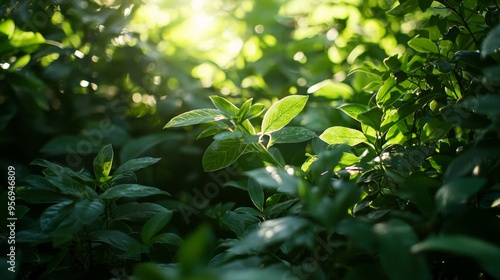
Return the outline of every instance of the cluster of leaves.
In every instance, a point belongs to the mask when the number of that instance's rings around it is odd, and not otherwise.
[[[497,78],[500,72],[498,12],[499,8],[494,1],[418,1],[406,0],[387,13],[394,16],[403,16],[417,9],[434,11],[425,28],[407,43],[413,51],[388,57],[378,64],[370,62],[351,71],[350,75],[367,74],[364,89],[372,96],[368,103],[346,103],[337,108],[359,123],[357,128],[338,126],[329,127],[318,136],[304,127],[284,127],[305,108],[308,95],[291,95],[273,104],[263,116],[260,130],[249,121],[263,112],[263,107],[248,100],[239,108],[222,97],[210,97],[216,109],[202,109],[184,113],[172,119],[165,127],[174,127],[206,123],[213,123],[199,137],[213,136],[214,141],[204,153],[203,164],[206,171],[214,171],[242,161],[245,153],[257,153],[263,167],[242,171],[245,178],[228,184],[247,191],[256,208],[223,206],[221,215],[215,217],[221,224],[234,233],[237,239],[215,241],[206,238],[210,235],[204,227],[186,242],[187,247],[197,243],[216,246],[213,250],[219,253],[208,262],[206,255],[198,254],[200,261],[207,260],[208,270],[194,269],[194,263],[179,255],[180,271],[147,265],[138,266],[136,276],[143,277],[155,272],[167,279],[212,275],[213,279],[225,279],[226,272],[244,278],[259,274],[289,279],[447,279],[461,277],[472,279],[499,279],[500,244],[497,237],[500,233],[498,171],[500,166],[499,141],[499,86]],[[272,149],[274,144],[303,142],[310,140],[309,157],[301,167],[286,164],[278,149]],[[247,270],[235,270],[241,267],[253,267]],[[254,267],[264,267],[256,272]]]
[[[74,278],[103,278],[112,277],[113,270],[116,278],[126,273],[131,264],[144,258],[169,261],[173,258],[164,252],[171,251],[182,243],[182,239],[174,233],[163,231],[172,218],[173,212],[159,203],[148,201],[137,201],[144,197],[169,195],[164,190],[135,183],[135,172],[158,162],[158,158],[140,158],[131,160],[118,167],[111,173],[114,152],[111,145],[107,145],[98,153],[93,162],[94,176],[88,171],[83,169],[77,172],[69,168],[41,159],[33,161],[32,164],[43,167],[44,176],[30,175],[24,181],[24,186],[18,187],[16,191],[19,199],[23,200],[26,204],[18,209],[18,215],[22,222],[16,237],[23,251],[23,272],[18,277],[25,278],[66,278],[69,273]],[[42,212],[38,218],[23,217],[27,210],[40,208]],[[165,257],[157,258],[154,253],[155,247],[160,246]]]

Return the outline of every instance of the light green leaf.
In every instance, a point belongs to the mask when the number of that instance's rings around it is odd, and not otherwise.
[[[111,170],[113,159],[113,154],[114,156],[112,145],[110,144],[105,146],[99,151],[99,152],[95,158],[93,164],[94,171],[96,178],[99,182],[103,182],[107,181],[109,174]]]
[[[243,143],[242,139],[225,139],[219,141],[217,140],[213,142],[207,149],[204,154],[202,159],[203,169],[207,172],[214,171],[228,166],[237,160],[245,150],[247,145]]]
[[[270,166],[265,168],[261,168],[245,172],[245,174],[255,180],[259,184],[263,187],[266,187],[284,193],[286,193],[292,196],[296,196],[299,182],[297,176],[290,175],[286,170]],[[293,169],[290,169],[289,172],[293,172]]]
[[[452,235],[450,236],[441,236],[431,237],[423,241],[412,246],[410,250],[414,253],[417,253],[429,251],[440,251],[454,254],[471,258],[477,261],[479,265],[495,278],[500,278],[500,267],[498,264],[498,260],[500,260],[500,247],[494,244],[486,242],[482,240],[462,235]]]
[[[169,195],[168,192],[159,189],[154,187],[150,187],[136,184],[120,184],[122,185],[117,185],[110,188],[99,196],[103,199],[114,199],[124,197],[130,197],[132,198],[143,197],[160,194],[165,195]]]
[[[238,107],[224,98],[219,96],[210,96],[210,98],[215,107],[223,113],[227,118],[232,119],[237,117],[239,112],[239,111]]]
[[[265,105],[261,104],[258,103],[251,106],[248,112],[247,111],[242,119],[245,120],[254,118],[260,116],[265,109]]]
[[[297,95],[293,95],[284,98],[272,105],[263,117],[261,129],[263,134],[272,132],[276,131],[280,129],[286,125],[296,116],[302,111],[308,99],[308,96]]]
[[[13,20],[9,19],[8,19],[1,22],[0,23],[0,33],[6,34],[8,38],[11,38],[14,33],[15,29],[15,24]]]
[[[284,143],[298,143],[310,140],[311,139],[317,137],[316,133],[313,131],[303,127],[285,127],[277,131],[271,133],[270,142],[268,146],[275,144]]]
[[[495,53],[500,47],[500,25],[498,25],[488,33],[488,34],[484,40],[481,47],[481,55],[483,58],[487,56]]]
[[[436,44],[431,40],[427,38],[424,38],[416,37],[408,41],[408,45],[412,48],[418,52],[425,53],[434,53],[439,54],[439,50]]]
[[[358,121],[361,121],[358,119],[358,115],[369,110],[371,108],[370,107],[364,104],[360,104],[353,103],[349,104],[345,104],[339,107],[340,110],[352,118]]]
[[[141,235],[142,241],[146,244],[150,244],[151,242],[152,237],[155,235],[167,225],[170,221],[172,217],[173,213],[170,209],[166,211],[157,213],[153,216],[146,222],[142,228]]]
[[[251,199],[253,203],[256,207],[258,209],[263,212],[264,200],[264,192],[262,186],[259,182],[254,179],[250,177],[248,180],[248,192]]]
[[[222,112],[216,109],[198,109],[186,112],[179,115],[170,120],[164,127],[165,128],[175,127],[179,127],[197,124],[211,122],[221,120],[227,118]]]
[[[324,131],[319,137],[322,140],[330,145],[347,143],[347,145],[352,146],[362,143],[369,143],[367,139],[362,132],[354,129],[338,126],[334,126],[336,127],[331,127]]]

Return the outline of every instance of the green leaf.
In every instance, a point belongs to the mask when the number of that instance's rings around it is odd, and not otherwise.
[[[254,179],[250,177],[248,180],[248,192],[251,199],[253,203],[256,207],[258,209],[263,212],[264,200],[264,192],[262,186],[259,182]]]
[[[120,174],[125,174],[139,170],[156,163],[160,160],[160,158],[142,157],[144,158],[132,159],[126,162],[122,165],[120,166],[113,172],[113,176],[122,175]]]
[[[477,261],[479,265],[495,278],[500,278],[500,267],[498,264],[498,260],[500,260],[500,248],[498,245],[490,243],[471,237],[460,235],[451,235],[447,236],[437,236],[428,238],[422,242],[416,244],[411,247],[411,251],[414,253],[419,253],[429,251],[438,251],[450,253],[471,258]]]
[[[171,233],[163,233],[158,235],[157,235],[152,238],[151,239],[151,244],[157,244],[155,243],[161,244],[165,244],[177,246],[177,247],[182,245],[183,241],[177,234]]]
[[[170,221],[172,217],[173,213],[172,211],[168,210],[167,211],[161,212],[158,213],[153,216],[144,224],[142,228],[141,235],[142,241],[146,244],[150,244],[153,237],[155,235],[167,225]]]
[[[352,118],[358,121],[360,121],[358,118],[359,114],[360,114],[369,110],[371,108],[370,107],[364,104],[361,104],[351,103],[349,104],[345,104],[339,107],[340,110]]]
[[[234,119],[238,116],[239,110],[237,106],[230,102],[226,99],[222,97],[216,96],[210,96],[210,98],[215,107],[221,112],[228,118],[230,119]]]
[[[125,233],[117,230],[100,230],[92,232],[89,236],[92,241],[105,243],[114,247],[122,251],[129,252],[135,259],[142,253],[148,252],[147,247]]]
[[[154,187],[150,187],[136,184],[120,184],[122,185],[117,185],[110,188],[99,196],[103,199],[113,199],[125,197],[135,198],[139,197],[143,197],[162,194],[163,195],[169,195],[169,193]]]
[[[236,161],[244,152],[247,146],[241,139],[225,139],[219,141],[217,140],[212,142],[205,152],[202,159],[203,169],[207,172],[218,170],[228,166]]]
[[[374,228],[378,238],[380,249],[380,259],[385,271],[392,280],[406,279],[415,280],[431,279],[429,270],[423,257],[423,256],[412,254],[410,247],[418,242],[418,238],[410,225],[400,220],[391,220],[386,224],[377,224]]]
[[[500,106],[500,95],[494,94],[488,94],[490,95],[485,95],[478,97],[469,98],[463,101],[464,102],[457,103],[457,106],[462,106],[475,111],[481,114],[485,114],[491,118],[498,116],[500,113],[498,109]]]
[[[377,107],[374,107],[358,115],[358,118],[361,123],[371,127],[377,131],[379,131],[381,125],[383,113],[381,109]]]
[[[125,142],[121,149],[120,154],[120,162],[123,163],[129,160],[143,156],[145,152],[157,145],[169,141],[182,141],[185,137],[179,132],[161,132],[129,140],[130,141]]]
[[[287,170],[292,174],[293,170],[292,168],[286,170],[275,167],[269,166],[268,167],[262,168],[257,169],[245,172],[244,174],[252,178],[263,187],[270,188],[280,192],[286,193],[292,196],[296,196],[299,181],[297,176],[290,175]]]
[[[412,12],[418,8],[420,3],[416,0],[407,0],[409,1],[400,2],[401,4],[386,12],[387,15],[392,16],[403,16]]]
[[[0,32],[4,34],[9,38],[11,38],[14,33],[15,29],[15,24],[13,20],[11,19],[7,19],[1,22],[0,23]]]
[[[418,4],[421,11],[424,12],[431,6],[434,0],[418,0]]]
[[[422,129],[420,136],[421,141],[424,142],[437,141],[443,138],[453,126],[454,125],[449,123],[439,120],[441,119],[435,118],[429,118],[431,119],[427,120]]]
[[[241,119],[242,120],[247,120],[260,116],[265,109],[265,106],[262,104],[257,103],[257,104],[252,105],[247,112],[246,111]]]
[[[308,99],[308,96],[293,95],[284,98],[272,105],[266,113],[263,118],[261,128],[263,134],[268,133],[276,131],[287,125],[290,121],[302,111]]]
[[[395,90],[396,84],[396,80],[392,78],[388,78],[379,89],[377,92],[376,97],[376,101],[379,106],[384,107],[384,105],[388,105],[395,101],[401,94],[397,88]]]
[[[97,180],[102,183],[107,181],[111,170],[113,159],[113,154],[114,156],[112,145],[110,144],[105,146],[99,151],[99,152],[95,158],[93,164],[94,172]]]
[[[324,131],[319,137],[323,141],[331,145],[336,144],[342,144],[346,143],[350,146],[354,146],[361,143],[369,143],[363,133],[357,130],[345,127],[335,126],[336,127],[331,127]]]
[[[235,255],[249,253],[252,251],[264,249],[269,246],[297,237],[297,234],[302,230],[311,226],[310,222],[307,219],[291,216],[264,221],[258,228],[249,234],[229,250],[231,255]]]
[[[145,221],[154,215],[161,212],[167,212],[168,210],[164,207],[156,203],[144,202],[140,203],[136,202],[128,202],[117,206],[112,208],[111,213],[111,220],[123,220],[135,222],[143,222]]]
[[[485,178],[481,177],[470,177],[468,178],[459,178],[451,181],[442,186],[437,192],[435,198],[436,198],[436,202],[439,207],[445,208],[449,206],[457,205],[466,203],[468,199],[479,191],[484,187],[487,182]]]
[[[190,111],[186,112],[179,115],[170,120],[164,127],[165,128],[186,126],[222,120],[227,118],[222,112],[216,109],[197,109]]]
[[[44,211],[40,217],[40,226],[43,231],[48,233],[54,237],[61,237],[70,236],[77,233],[86,225],[92,224],[94,222],[104,213],[104,205],[102,201],[97,199],[95,200],[84,199],[79,201],[66,201],[50,206]]]
[[[267,145],[270,146],[275,144],[284,143],[298,143],[310,140],[311,139],[317,137],[315,132],[306,128],[300,127],[285,127],[277,131],[271,133],[270,143]]]
[[[408,41],[408,45],[412,48],[418,52],[425,53],[434,53],[439,54],[439,50],[436,44],[431,40],[427,38],[424,38],[416,37]]]
[[[188,275],[200,269],[205,270],[212,255],[212,251],[215,244],[215,237],[211,228],[207,225],[203,225],[186,238],[182,246],[178,249],[177,256],[177,261],[181,264],[181,268],[183,275]]]
[[[496,53],[497,51],[500,47],[500,25],[498,25],[490,31],[484,40],[481,47],[481,56],[484,58],[489,55]]]

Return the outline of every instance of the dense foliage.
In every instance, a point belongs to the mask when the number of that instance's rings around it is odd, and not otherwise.
[[[3,254],[1,279],[103,279],[132,277],[136,279],[394,279],[500,279],[500,54],[500,7],[496,0],[351,0],[280,0],[154,1],[150,3],[133,0],[76,0],[8,1],[0,6],[0,131],[2,171],[11,166],[16,167],[17,273],[8,272]],[[7,251],[7,225],[2,221],[2,252]],[[8,191],[1,196],[2,214],[7,210]]]

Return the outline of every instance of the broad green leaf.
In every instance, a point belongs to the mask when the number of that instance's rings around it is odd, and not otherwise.
[[[243,254],[264,249],[269,246],[289,240],[293,238],[296,238],[298,233],[311,225],[307,219],[291,216],[290,216],[264,221],[259,227],[229,249],[230,254],[235,255]]]
[[[409,176],[404,178],[403,182],[397,184],[401,187],[394,193],[401,199],[407,200],[417,206],[417,207],[425,216],[430,217],[434,214],[435,207],[434,200],[432,194],[436,189],[440,186],[441,182],[430,178],[427,175],[420,172],[414,172]]]
[[[421,11],[424,12],[431,6],[434,0],[418,0],[418,4]]]
[[[443,138],[453,126],[454,125],[449,123],[439,120],[441,119],[435,118],[430,118],[425,124],[422,129],[422,133],[421,131],[420,136],[421,141],[425,143],[425,142],[436,141]]]
[[[392,219],[388,223],[375,225],[374,230],[378,237],[380,249],[380,259],[385,271],[388,275],[389,279],[394,280],[404,279],[417,280],[431,279],[429,270],[423,256],[413,254],[409,249],[418,242],[418,237],[415,233],[410,225],[401,220]]]
[[[125,174],[139,170],[156,163],[160,160],[160,158],[142,157],[144,158],[132,159],[126,162],[120,166],[113,172],[113,176],[116,176],[121,174]]]
[[[268,146],[281,143],[298,143],[310,140],[311,139],[317,137],[315,132],[306,128],[300,127],[285,127],[277,131],[271,133],[270,142]]]
[[[262,104],[257,103],[257,104],[252,105],[242,118],[242,120],[246,120],[254,118],[260,116],[265,110],[265,106]]]
[[[373,107],[366,111],[361,113],[358,115],[358,119],[361,123],[366,125],[378,131],[380,130],[380,128],[382,120],[383,113],[381,109],[377,107]]]
[[[396,80],[392,78],[387,78],[389,79],[385,80],[382,86],[377,92],[376,97],[376,101],[379,106],[384,107],[384,105],[388,105],[395,101],[399,96],[400,95],[399,91],[396,87]]]
[[[229,130],[230,130],[230,126],[227,124],[223,122],[216,122],[215,124],[210,126],[201,132],[197,137],[197,139],[199,139],[215,135],[215,134]]]
[[[458,178],[447,183],[440,188],[437,192],[435,197],[437,205],[444,208],[450,206],[466,203],[468,199],[482,189],[487,182],[485,178],[481,177],[469,177],[467,178]]]
[[[481,47],[481,56],[484,58],[489,55],[496,53],[497,51],[500,47],[500,25],[498,25],[490,31],[484,40]]]
[[[498,260],[500,260],[500,248],[498,245],[487,242],[486,241],[471,237],[462,235],[447,235],[442,236],[437,236],[428,238],[425,240],[412,246],[410,250],[414,253],[418,253],[430,251],[438,251],[450,253],[471,258],[477,261],[479,265],[495,278],[500,278],[500,267],[498,264]]]
[[[186,238],[185,239],[182,245],[178,250],[177,255],[177,261],[181,264],[181,268],[183,275],[188,275],[201,267],[206,268],[207,265],[212,255],[212,251],[215,245],[215,237],[214,233],[211,228],[207,225],[202,225],[193,233]]]
[[[220,218],[220,222],[225,225],[228,229],[235,233],[237,238],[242,238],[244,235],[245,227],[245,223],[243,219],[241,219],[240,215],[232,211],[228,211]]]
[[[425,53],[434,53],[439,54],[439,50],[436,44],[431,40],[427,38],[424,38],[416,37],[408,41],[408,45],[412,48],[418,52]]]
[[[19,30],[15,30],[14,34],[13,35],[10,40],[10,44],[16,48],[20,49],[28,53],[31,53],[37,50],[41,44],[45,43],[45,39],[42,34],[41,34],[37,32],[26,32]]]
[[[170,120],[164,127],[165,128],[186,126],[222,120],[227,118],[222,112],[216,109],[197,109],[190,111],[186,112],[179,115]]]
[[[162,195],[169,195],[168,192],[159,189],[154,187],[150,187],[136,184],[120,184],[122,185],[117,185],[110,188],[99,196],[103,199],[115,199],[125,197],[135,198],[161,194]]]
[[[102,201],[97,199],[93,200],[84,199],[79,201],[66,201],[50,206],[44,211],[40,217],[40,226],[43,231],[48,233],[54,237],[70,236],[77,233],[86,225],[92,224],[94,222],[104,213],[104,205]]]
[[[166,210],[168,211],[158,213],[153,216],[143,225],[141,233],[141,236],[143,243],[147,244],[151,244],[151,239],[170,222],[171,218],[172,218],[173,212],[169,210]]]
[[[256,207],[258,209],[263,212],[264,200],[264,192],[261,184],[257,181],[251,177],[248,180],[248,192],[251,199],[253,203]]]
[[[112,208],[111,213],[111,220],[122,220],[136,222],[143,222],[147,220],[151,217],[158,213],[163,212],[169,211],[164,207],[156,203],[146,202],[139,203],[137,202],[128,202],[117,206]]]
[[[339,107],[340,110],[345,113],[352,118],[358,121],[360,121],[358,118],[359,114],[360,114],[369,110],[371,108],[370,107],[364,104],[358,104],[353,103],[349,104],[345,104]]]
[[[363,133],[357,130],[345,127],[335,126],[336,127],[331,127],[324,131],[319,137],[322,140],[331,145],[336,144],[343,144],[345,143],[350,146],[354,146],[361,143],[369,143]]]
[[[339,99],[348,99],[354,94],[354,90],[348,84],[336,82],[330,79],[327,79],[312,86],[308,89],[307,93],[319,97],[323,97],[334,100]]]
[[[218,170],[228,166],[236,161],[244,152],[247,146],[241,139],[224,139],[226,140],[214,141],[207,149],[204,154],[202,159],[203,169],[207,172]]]
[[[93,164],[94,171],[96,178],[99,182],[106,182],[110,173],[113,161],[113,154],[114,156],[112,145],[110,144],[105,146],[104,146],[99,152],[95,158]]]
[[[263,118],[261,128],[263,134],[270,133],[278,130],[282,128],[287,125],[290,121],[302,111],[308,99],[308,96],[297,95],[293,95],[284,98],[272,105],[266,113]]]
[[[121,231],[115,230],[101,230],[90,233],[89,238],[94,242],[101,242],[113,246],[113,247],[122,251],[129,252],[134,256],[137,257],[142,253],[148,252],[147,247],[135,239],[131,237],[127,234]]]
[[[9,71],[18,71],[29,63],[31,59],[31,56],[28,54],[17,58],[17,60],[9,67]]]
[[[182,245],[183,241],[177,234],[171,233],[161,233],[151,238],[151,243],[153,244],[157,243],[161,244],[165,244],[177,246],[177,247]]]
[[[488,94],[490,95],[485,95],[477,97],[469,98],[463,101],[464,102],[457,103],[457,106],[462,106],[475,111],[481,114],[484,114],[490,117],[497,117],[500,113],[499,109],[500,107],[500,95],[494,94]]]
[[[244,117],[249,111],[252,106],[253,98],[249,98],[251,99],[246,100],[241,106],[238,111],[237,116],[238,121],[239,121],[245,118]]]
[[[291,175],[286,171],[289,170],[293,175],[293,169],[289,169],[285,170],[276,167],[268,166],[269,167],[261,168],[245,172],[244,174],[252,178],[263,187],[265,187],[294,196],[298,195],[297,194],[298,183],[298,177]]]
[[[456,104],[452,105],[445,106],[439,109],[445,121],[450,123],[455,124],[463,128],[479,129],[488,127],[491,122],[486,116],[476,113],[472,111],[467,108],[461,107]]]
[[[234,119],[238,116],[239,110],[235,105],[224,98],[219,96],[210,96],[210,98],[215,107],[221,112],[228,118],[230,119]]]
[[[416,0],[409,0],[403,2],[397,6],[390,10],[386,12],[387,15],[392,16],[403,16],[412,12],[418,8],[419,8],[419,2]]]

